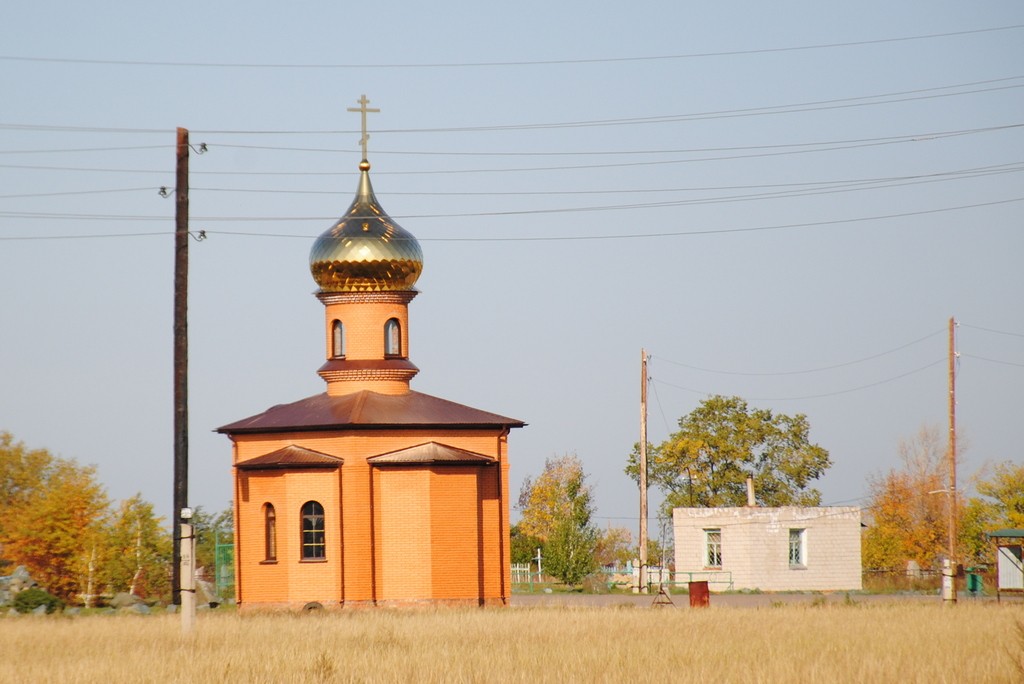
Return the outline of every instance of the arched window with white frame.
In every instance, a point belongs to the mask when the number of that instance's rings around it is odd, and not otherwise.
[[[401,326],[397,318],[391,318],[386,323],[384,329],[384,341],[385,357],[395,358],[403,356],[402,344]]]
[[[339,320],[333,320],[331,328],[331,354],[332,358],[345,358],[345,333],[343,323]]]
[[[277,560],[276,545],[276,512],[274,506],[269,502],[264,505],[265,541],[265,562],[274,562]]]

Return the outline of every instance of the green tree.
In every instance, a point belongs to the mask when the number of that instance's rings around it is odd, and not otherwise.
[[[570,502],[570,515],[558,523],[551,538],[548,539],[546,568],[548,573],[571,587],[580,584],[584,578],[597,569],[595,550],[597,542],[597,531],[591,523],[592,511],[590,491],[583,485],[582,470],[580,476],[569,481],[566,492]]]
[[[123,591],[142,597],[160,597],[168,595],[170,590],[170,566],[172,554],[172,542],[170,534],[162,525],[164,519],[154,516],[153,505],[143,500],[139,493],[121,503],[107,531],[107,559],[104,565],[104,575],[111,591]]]
[[[958,543],[960,551],[960,559],[967,567],[994,562],[994,556],[991,542],[987,537],[985,533],[1003,527],[999,523],[1000,518],[996,511],[996,507],[992,502],[980,497],[969,497],[960,512],[958,523]]]
[[[596,569],[595,551],[598,533],[591,522],[593,511],[590,488],[586,484],[582,463],[576,454],[546,460],[544,472],[535,480],[527,477],[521,490],[519,504],[522,514],[519,526],[522,533],[537,537],[545,541],[544,570],[569,586],[575,586]]]
[[[665,495],[663,510],[668,515],[674,507],[708,507],[741,506],[746,504],[746,478],[753,477],[757,503],[766,506],[812,506],[820,504],[821,493],[811,486],[831,465],[828,451],[809,440],[810,427],[806,416],[778,414],[766,409],[751,409],[743,398],[714,396],[705,400],[692,412],[678,420],[680,429],[661,444],[648,448],[648,483],[660,487]],[[635,445],[625,472],[635,480],[639,479],[639,445]]]
[[[517,523],[511,527],[511,562],[519,564],[532,563],[536,560],[536,553],[538,548],[543,549],[545,542],[540,538],[523,533],[521,526]]]
[[[217,562],[216,553],[217,545],[233,544],[234,537],[233,530],[233,509],[231,505],[218,513],[209,513],[200,506],[195,506],[191,521],[196,539],[196,562],[197,568],[201,568],[203,578],[211,582],[216,582]]]

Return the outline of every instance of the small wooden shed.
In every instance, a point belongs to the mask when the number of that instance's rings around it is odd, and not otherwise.
[[[1022,551],[1024,547],[1024,529],[1005,528],[986,533],[988,537],[996,546],[997,572],[996,586],[997,590],[997,600],[1001,600],[1002,594],[1012,594],[1024,598],[1024,555]]]

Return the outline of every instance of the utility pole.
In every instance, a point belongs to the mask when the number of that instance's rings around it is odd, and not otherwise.
[[[647,355],[643,348],[641,354],[641,404],[640,427],[640,453],[639,476],[640,500],[639,551],[639,558],[638,591],[642,593],[648,593],[648,583],[647,579],[648,567],[648,539],[647,520],[648,516],[647,453]]]
[[[192,511],[188,508],[181,510],[181,524],[179,525],[181,549],[181,583],[180,602],[183,635],[191,633],[194,627],[196,615],[195,569],[196,565],[195,552],[195,539],[194,528],[191,523]]]
[[[187,129],[178,127],[177,132],[176,159],[175,265],[174,288],[174,320],[173,324],[174,348],[173,360],[174,372],[174,423],[173,428],[174,458],[173,511],[174,530],[172,572],[172,600],[175,605],[181,605],[182,579],[181,575],[182,555],[182,541],[178,524],[179,518],[187,507],[188,479],[188,439],[187,372],[188,365],[187,318],[189,212],[189,134]]]
[[[951,579],[951,589],[949,601],[956,603],[956,586],[957,564],[956,544],[957,532],[956,519],[957,515],[956,476],[956,422],[955,415],[956,403],[955,390],[956,364],[957,356],[955,340],[955,333],[956,321],[952,316],[949,320],[948,384],[949,388],[949,433],[948,452],[949,480],[947,489],[948,505],[948,548]]]

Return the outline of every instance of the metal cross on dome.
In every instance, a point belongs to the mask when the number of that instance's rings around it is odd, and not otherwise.
[[[358,101],[361,107],[355,108],[348,108],[347,111],[352,112],[357,112],[361,113],[361,128],[362,136],[360,142],[362,149],[362,160],[367,162],[367,144],[369,137],[367,130],[367,113],[379,113],[381,109],[375,108],[368,108],[369,101],[364,93]]]

